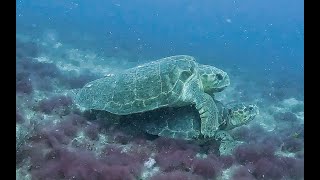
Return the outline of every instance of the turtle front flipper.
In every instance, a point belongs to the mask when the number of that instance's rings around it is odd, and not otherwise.
[[[232,155],[233,152],[235,148],[242,144],[243,144],[243,142],[234,140],[230,134],[226,131],[222,130],[217,130],[214,136],[214,139],[220,144],[219,147],[219,151],[220,155]]]
[[[195,102],[196,109],[199,111],[201,122],[201,134],[206,137],[213,137],[219,126],[218,117],[219,114],[218,109],[215,102],[214,101],[211,96],[205,93],[200,93],[196,95]]]

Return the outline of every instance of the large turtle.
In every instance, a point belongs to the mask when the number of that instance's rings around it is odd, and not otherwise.
[[[185,55],[178,55],[164,58],[132,68],[123,71],[116,74],[101,78],[88,83],[78,92],[76,102],[82,107],[87,109],[108,111],[108,112],[119,115],[125,115],[149,111],[165,107],[180,107],[188,105],[194,105],[198,112],[200,119],[200,133],[205,137],[213,137],[220,125],[218,118],[218,108],[214,100],[209,94],[222,91],[231,83],[227,73],[215,67],[207,65],[202,65],[196,62],[194,57]]]

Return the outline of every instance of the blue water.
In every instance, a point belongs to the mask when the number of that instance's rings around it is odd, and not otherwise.
[[[115,47],[126,48],[134,53],[138,53],[151,58],[162,57],[177,54],[188,54],[198,57],[199,61],[225,67],[237,66],[251,72],[265,74],[280,73],[285,70],[303,76],[304,46],[304,4],[302,0],[261,1],[251,0],[222,0],[214,1],[204,0],[200,1],[194,0],[135,0],[79,1],[45,0],[41,1],[21,0],[17,2],[17,31],[29,31],[35,33],[39,33],[48,28],[54,28],[59,34],[60,38],[67,42],[72,42],[75,46],[96,49],[97,52],[106,53],[109,48]],[[92,38],[90,44],[81,38],[83,34],[89,34]]]
[[[303,179],[304,171],[304,0],[270,0],[266,1],[252,0],[17,0],[16,13],[17,50],[16,57],[17,68],[16,79],[16,168],[16,179],[46,179],[108,179],[112,178],[125,179],[148,179],[142,177],[143,171],[153,172],[152,168],[160,167],[160,174],[148,174],[155,179],[187,179],[208,179],[221,176],[222,171],[231,167],[236,167],[231,179]],[[233,152],[229,160],[219,154],[217,141],[201,146],[194,141],[188,142],[171,139],[166,139],[133,133],[132,129],[120,128],[113,116],[79,110],[72,98],[61,93],[71,89],[80,88],[86,83],[105,75],[109,75],[121,69],[169,56],[184,54],[194,56],[199,63],[213,65],[227,72],[230,77],[231,85],[215,97],[225,103],[236,101],[244,101],[257,104],[261,112],[252,122],[231,132],[233,139],[246,143]],[[155,161],[147,170],[142,168],[150,159]]]

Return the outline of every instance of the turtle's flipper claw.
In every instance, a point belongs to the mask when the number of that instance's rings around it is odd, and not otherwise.
[[[201,134],[203,134],[205,138],[209,138],[214,136],[215,131],[217,130],[219,126],[218,117],[218,109],[215,102],[214,101],[211,96],[205,93],[199,93],[201,94],[197,94],[195,101],[195,106],[199,113],[201,121],[201,131],[200,129]]]

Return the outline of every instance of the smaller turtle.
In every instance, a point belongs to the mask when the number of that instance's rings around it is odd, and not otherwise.
[[[200,132],[200,119],[197,111],[194,107],[190,106],[183,106],[185,107],[171,108],[163,108],[152,111],[124,116],[120,119],[127,123],[131,123],[140,129],[144,129],[147,133],[166,137],[175,138],[179,138],[188,140],[197,139],[201,139],[202,135]],[[219,110],[219,130],[227,131],[248,123],[258,114],[258,110],[257,106],[253,104],[239,103],[234,103],[225,105],[219,101],[215,100],[215,104],[216,103]],[[217,132],[214,137],[216,137],[219,132]]]
[[[215,101],[219,110],[218,120],[219,118],[219,129],[212,138],[204,138],[200,131],[201,121],[197,110],[191,106],[187,106],[175,108],[163,108],[148,112],[136,114],[132,114],[127,116],[122,116],[121,121],[124,126],[126,125],[144,131],[149,134],[165,137],[188,140],[196,140],[200,142],[205,142],[213,139],[220,143],[219,152],[225,155],[230,153],[237,145],[242,143],[238,141],[235,141],[227,131],[246,124],[253,120],[259,112],[258,108],[255,104],[237,103],[230,103],[225,105],[216,99]]]

